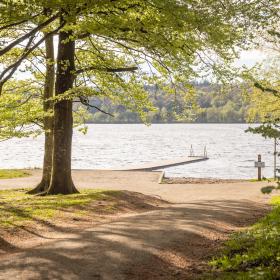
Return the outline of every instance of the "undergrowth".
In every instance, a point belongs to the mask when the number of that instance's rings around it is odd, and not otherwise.
[[[280,279],[280,197],[276,197],[272,199],[273,209],[266,217],[261,220],[248,230],[235,234],[226,244],[221,256],[214,259],[209,263],[213,269],[212,275],[207,275],[205,279],[245,280],[249,279],[260,280],[273,280]]]

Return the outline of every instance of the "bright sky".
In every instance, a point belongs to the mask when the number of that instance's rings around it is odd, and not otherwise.
[[[257,50],[253,50],[249,51],[243,51],[240,56],[240,59],[234,64],[239,67],[245,66],[249,67],[253,67],[255,64],[260,62],[266,58],[267,56],[263,51]]]
[[[240,67],[244,66],[248,68],[252,67],[258,63],[262,62],[267,56],[265,52],[260,50],[252,50],[248,51],[242,51],[240,55],[240,59],[237,60],[234,64],[235,67]],[[19,72],[18,74],[17,72],[18,77],[23,78],[23,77],[27,77],[30,75],[26,73]],[[147,68],[147,72],[149,70],[148,66]]]

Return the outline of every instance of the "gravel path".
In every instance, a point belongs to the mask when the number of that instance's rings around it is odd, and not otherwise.
[[[73,176],[76,185],[81,188],[96,188],[134,191],[159,197],[172,203],[158,210],[137,214],[121,216],[109,222],[83,229],[74,229],[69,232],[54,232],[50,235],[41,237],[40,245],[30,242],[25,250],[20,250],[13,253],[3,254],[0,258],[0,279],[61,279],[65,280],[78,279],[122,280],[135,279],[196,279],[206,268],[206,261],[216,252],[222,241],[226,239],[229,234],[251,224],[265,213],[267,209],[267,201],[269,197],[261,194],[260,189],[265,183],[238,182],[234,183],[200,184],[158,184],[159,172],[123,172],[101,171],[74,171]],[[0,188],[24,187],[33,186],[40,177],[40,171],[34,171],[33,176],[28,178],[5,180],[0,180]]]

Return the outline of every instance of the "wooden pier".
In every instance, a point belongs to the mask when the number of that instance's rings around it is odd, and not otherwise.
[[[122,171],[150,171],[157,170],[169,167],[171,167],[188,164],[208,160],[208,157],[204,156],[185,156],[187,157],[174,158],[176,159],[168,160],[163,160],[156,162],[146,163],[138,165],[124,167],[117,169],[111,169],[109,170]]]

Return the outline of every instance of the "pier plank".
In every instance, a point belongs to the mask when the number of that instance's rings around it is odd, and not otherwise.
[[[198,162],[208,160],[208,157],[196,156],[185,156],[187,157],[182,157],[169,160],[163,160],[155,162],[139,164],[140,165],[134,165],[123,167],[116,169],[111,169],[109,170],[122,171],[149,171],[158,170],[164,168],[182,165]]]

